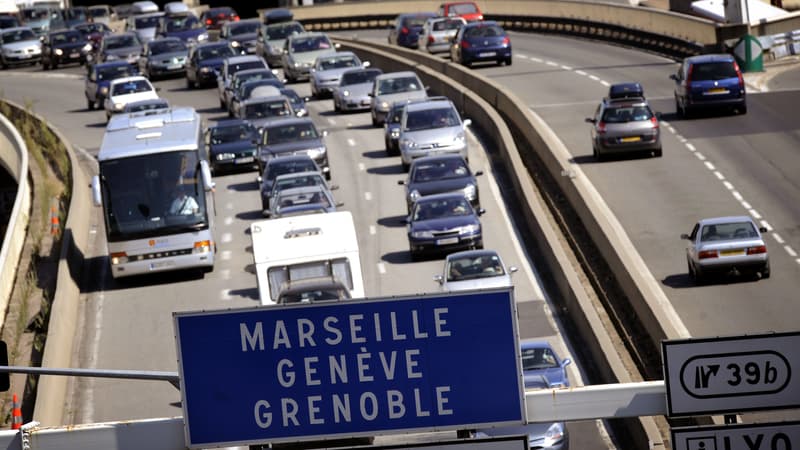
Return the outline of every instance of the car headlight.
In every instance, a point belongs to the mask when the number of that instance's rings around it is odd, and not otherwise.
[[[385,111],[388,111],[389,107],[389,103],[387,101],[383,101],[378,105],[378,109]]]
[[[231,153],[221,153],[216,155],[216,160],[219,161],[223,161],[233,159],[235,158],[235,154]]]
[[[109,88],[106,86],[104,86],[100,88],[100,94],[104,96],[108,94],[108,92]]]
[[[476,186],[472,184],[468,184],[463,190],[464,195],[467,199],[471,200],[475,198],[476,194]]]
[[[550,447],[560,442],[564,439],[564,431],[563,427],[561,423],[553,423],[548,429],[545,434],[544,441],[544,447]]]
[[[241,43],[237,41],[231,41],[230,44],[232,47],[236,48],[241,46]]]
[[[128,61],[129,60],[138,60],[139,54],[137,53],[132,53],[127,56]]]
[[[119,59],[117,55],[111,54],[107,54],[105,60],[108,61],[113,61]]]
[[[270,46],[269,48],[272,53],[281,53],[282,51],[282,49],[280,47],[276,46]]]
[[[350,92],[347,90],[343,90],[342,93],[343,96],[346,97],[350,96]]]
[[[214,70],[212,68],[208,67],[201,67],[200,70],[201,73],[210,73]]]
[[[92,49],[92,45],[88,43],[83,46],[82,51],[86,52],[90,52]]]
[[[326,153],[326,147],[322,146],[320,147],[314,148],[306,150],[306,154],[313,159],[319,158],[320,157]]]
[[[465,134],[464,132],[460,132],[454,136],[454,142],[459,143],[461,143],[465,141]]]
[[[394,139],[398,139],[400,134],[400,130],[396,128],[393,128],[390,133],[390,137]]]
[[[480,231],[480,225],[474,224],[473,225],[469,225],[461,227],[459,230],[459,234],[463,235],[476,233]]]
[[[123,109],[124,109],[125,105],[124,103],[114,103],[113,107],[114,107],[115,110],[120,111]]]
[[[198,42],[201,41],[205,41],[209,39],[209,37],[208,33],[201,33],[203,34],[198,35],[196,39]]]
[[[421,196],[418,190],[411,190],[413,191],[409,192],[409,199],[413,202],[415,201]]]
[[[400,141],[400,146],[403,148],[413,148],[417,146],[417,145],[413,140],[409,139],[404,139]]]
[[[302,67],[302,63],[300,62],[294,62],[293,65],[295,68],[298,68]]]
[[[63,55],[63,50],[61,49],[55,49],[55,54],[59,56]]]
[[[430,230],[425,230],[421,231],[415,231],[411,233],[411,236],[415,238],[433,238],[433,232]]]

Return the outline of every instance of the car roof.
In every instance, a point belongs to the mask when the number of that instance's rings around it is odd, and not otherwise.
[[[236,64],[244,62],[257,61],[263,61],[262,57],[255,55],[242,55],[238,56],[234,56],[226,58],[227,64]]]
[[[417,12],[415,13],[408,13],[400,14],[399,16],[400,18],[417,17],[437,17],[437,14],[433,12]]]
[[[196,49],[208,47],[219,46],[228,46],[230,45],[228,41],[226,40],[217,40],[219,41],[201,43],[196,45],[195,48]]]
[[[317,57],[317,60],[334,59],[336,59],[345,56],[350,56],[358,58],[356,54],[354,52],[350,51],[338,51],[334,53],[321,55]]]
[[[330,193],[329,189],[324,185],[320,184],[312,185],[294,187],[285,189],[281,189],[278,193],[278,196],[285,196],[297,194],[308,193],[314,193],[323,192]],[[284,175],[279,175],[276,179],[281,177]]]
[[[242,119],[226,119],[218,122],[214,125],[208,128],[221,128],[237,126],[250,124],[250,122],[246,120]]]
[[[692,64],[712,62],[725,62],[734,61],[734,56],[727,54],[707,54],[705,55],[699,55],[686,58],[685,62],[686,61]]]
[[[284,163],[288,163],[302,161],[309,161],[314,162],[312,158],[306,154],[300,154],[296,155],[284,155],[273,157],[267,160],[266,165],[267,167],[271,165]]]
[[[244,75],[247,75],[252,73],[265,72],[273,73],[271,69],[265,68],[255,68],[253,69],[247,69],[238,71],[232,76],[237,77]],[[255,81],[257,80],[253,80],[251,81]]]
[[[20,31],[25,30],[29,30],[32,32],[32,28],[25,26],[18,26],[20,27],[16,27],[8,28],[0,30],[0,34],[7,34],[5,33]]]
[[[444,154],[432,155],[416,158],[412,161],[412,165],[434,162],[440,161],[455,160],[460,160],[466,162],[466,161],[462,155],[455,153]]]
[[[409,112],[442,108],[448,108],[455,107],[449,99],[433,98],[435,99],[428,98],[424,101],[414,102],[409,102],[406,107],[406,111]]]
[[[462,251],[451,253],[446,256],[446,260],[450,260],[454,259],[475,257],[489,255],[494,255],[499,257],[499,254],[495,250],[487,249],[481,249],[479,250],[470,250]]]
[[[292,125],[303,124],[309,123],[313,125],[314,124],[313,120],[307,117],[289,117],[291,118],[286,118],[278,122],[274,122],[264,126],[265,129],[267,129]],[[281,96],[281,98],[286,99],[285,97]]]
[[[749,222],[754,223],[753,219],[749,216],[721,216],[723,217],[718,217],[701,219],[699,222],[702,225],[719,224],[737,222]]]
[[[103,68],[121,66],[130,66],[130,65],[127,61],[123,60],[119,60],[115,61],[111,61],[94,64],[93,67],[95,70]]]
[[[483,20],[485,21],[469,22],[463,26],[465,27],[472,28],[474,27],[493,26],[499,26],[499,25],[496,21],[490,20]],[[468,2],[466,3],[470,3],[472,2]]]
[[[376,77],[376,81],[381,80],[394,78],[414,76],[412,77],[418,77],[415,71],[400,71],[394,72],[384,73]]]
[[[287,39],[292,40],[296,38],[303,38],[315,36],[327,36],[327,34],[323,32],[313,31],[307,31],[302,33],[292,34]]]
[[[524,339],[520,341],[520,349],[525,349],[548,348],[552,350],[552,345],[548,341],[539,339]]]
[[[110,81],[110,85],[120,84],[133,81],[138,81],[142,80],[149,81],[146,77],[138,75],[133,75],[135,76],[131,76],[120,78],[115,79]]]

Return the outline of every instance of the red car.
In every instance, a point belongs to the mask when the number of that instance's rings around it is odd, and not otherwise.
[[[438,11],[438,15],[442,17],[461,17],[470,22],[483,20],[483,15],[477,4],[474,2],[449,2],[440,4]]]
[[[208,30],[219,30],[225,22],[232,21],[239,21],[240,17],[235,10],[229,7],[215,7],[207,10],[202,13],[200,19]]]

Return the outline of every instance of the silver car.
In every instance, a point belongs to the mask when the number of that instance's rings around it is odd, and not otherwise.
[[[292,188],[320,185],[331,191],[338,189],[338,185],[329,185],[321,171],[305,171],[303,172],[292,172],[279,175],[272,181],[270,191],[262,194],[262,212],[267,217],[270,213],[271,199],[275,197],[280,191]]]
[[[333,89],[338,85],[342,75],[346,71],[353,68],[362,67],[362,61],[352,52],[336,52],[336,53],[317,57],[310,72],[310,83],[312,96],[319,98],[332,95]],[[363,63],[364,68],[370,63]]]
[[[382,126],[393,102],[404,100],[427,98],[427,89],[423,84],[415,72],[409,71],[402,71],[382,74],[376,77],[371,94],[371,113],[373,126]]]
[[[770,265],[766,244],[761,233],[767,232],[766,228],[757,226],[749,216],[729,216],[704,219],[695,224],[690,234],[684,234],[680,237],[689,241],[686,252],[689,277],[698,284],[713,274],[720,275],[749,273],[760,275],[761,278],[770,278]]]
[[[295,21],[285,22],[263,25],[260,30],[256,46],[256,53],[266,59],[270,67],[278,67],[282,65],[282,60],[283,50],[288,36],[306,32],[301,23]]]
[[[233,77],[238,71],[253,69],[269,69],[268,65],[261,57],[254,55],[237,56],[229,57],[225,59],[217,79],[217,84],[219,97],[220,107],[227,110],[228,103],[227,92],[230,88]]]
[[[337,45],[334,45],[327,35],[323,33],[301,33],[303,34],[290,35],[286,41],[283,54],[282,63],[285,77],[290,83],[309,76],[310,70],[315,61],[318,57],[336,52]]]
[[[427,50],[430,53],[440,53],[449,52],[452,39],[457,33],[459,28],[468,22],[461,17],[453,16],[455,17],[438,17],[428,19],[419,35],[418,42],[418,48]]]
[[[336,203],[331,192],[323,185],[313,185],[285,189],[275,192],[270,202],[269,217],[274,218],[285,217],[289,215],[295,215],[310,214],[324,212],[335,212],[337,207],[342,205]]]
[[[513,266],[507,268],[498,254],[493,250],[468,250],[449,254],[445,259],[443,274],[434,276],[434,280],[440,284],[442,291],[448,292],[453,291],[507,287],[512,287],[511,275],[518,270]]]
[[[586,118],[586,122],[592,124],[591,133],[594,158],[599,161],[613,154],[619,155],[634,153],[651,153],[656,157],[662,156],[662,151],[658,118],[644,98],[634,98],[604,99],[597,108],[594,117]]]
[[[343,72],[338,84],[333,90],[334,109],[336,112],[364,110],[369,108],[371,104],[370,94],[375,78],[379,75],[383,73],[380,69],[376,69],[353,68]]]
[[[15,27],[6,29],[0,30],[0,63],[3,69],[7,68],[12,64],[34,64],[40,61],[42,53],[42,48],[41,41],[29,27]]]
[[[426,102],[408,103],[404,109],[400,124],[399,145],[403,170],[407,171],[412,161],[417,158],[439,154],[452,153],[461,155],[464,159],[468,161],[468,149],[465,129],[472,123],[469,119],[462,121],[460,116],[452,102],[448,99],[442,97]]]
[[[228,40],[234,49],[242,54],[256,54],[256,45],[258,32],[262,22],[258,19],[247,19],[245,20],[225,22],[220,30],[219,40]]]
[[[185,74],[187,57],[188,57],[188,47],[180,38],[173,37],[155,39],[146,43],[141,57],[138,61],[139,71],[150,80],[154,80],[158,77],[176,74]]]

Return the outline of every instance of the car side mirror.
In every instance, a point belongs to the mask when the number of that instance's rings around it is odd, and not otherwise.
[[[679,81],[679,79],[677,75],[678,74],[671,74],[670,73],[669,78],[675,81]]]
[[[334,190],[338,190],[339,188],[339,186],[337,185],[329,185],[328,189],[332,191]]]
[[[474,176],[480,176],[484,174],[485,173],[481,170],[479,170],[474,173]]]
[[[515,266],[512,266],[508,267],[508,272],[512,274],[517,272],[518,270],[519,269]]]
[[[374,94],[371,92],[369,92],[368,95],[370,97],[374,97]]]
[[[562,360],[561,365],[562,368],[567,366],[568,365],[572,362],[570,358],[564,358],[566,359]]]
[[[478,216],[485,214],[486,210],[483,208],[478,208],[476,212]]]
[[[424,86],[425,91],[429,91],[430,90],[430,86],[426,86],[428,85]]]
[[[596,119],[589,117],[588,117],[584,119],[586,123],[590,123],[594,124],[596,123]]]
[[[156,92],[160,92],[161,91],[161,87],[160,86],[156,86],[155,89]]]
[[[362,67],[365,68],[367,68],[371,66],[371,63],[369,61],[365,61],[362,63]]]
[[[681,234],[680,237],[681,239],[688,240],[690,239],[690,236],[689,235],[684,233],[685,234]]]
[[[404,185],[406,184],[405,181],[406,180],[398,180],[397,183],[399,185]]]
[[[437,282],[441,285],[442,285],[444,281],[444,277],[441,275],[435,275],[433,278],[433,280]]]
[[[765,227],[759,227],[759,232],[764,233],[768,232],[768,229]]]
[[[470,119],[467,119],[463,120],[463,127],[465,128],[471,126],[472,122],[472,120]]]

